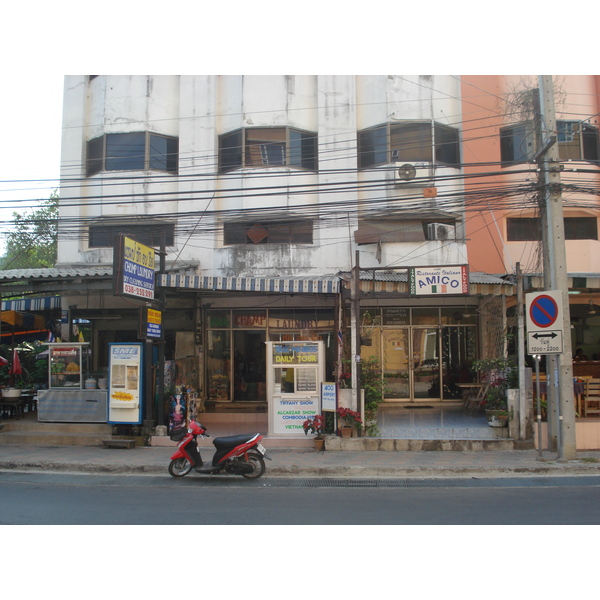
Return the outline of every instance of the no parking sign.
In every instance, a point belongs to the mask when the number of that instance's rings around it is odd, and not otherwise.
[[[562,301],[562,292],[554,290],[526,294],[526,323],[529,354],[558,354],[563,352],[563,324]]]

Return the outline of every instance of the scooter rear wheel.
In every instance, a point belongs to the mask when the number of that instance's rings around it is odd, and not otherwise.
[[[177,478],[182,477],[188,474],[192,469],[193,466],[186,458],[182,457],[181,458],[175,459],[170,462],[168,469],[169,474],[173,477]]]
[[[242,476],[249,479],[257,479],[261,477],[264,473],[266,468],[265,463],[263,458],[260,454],[252,452],[253,453],[248,453],[248,462],[253,465],[254,469],[251,473],[243,473]]]

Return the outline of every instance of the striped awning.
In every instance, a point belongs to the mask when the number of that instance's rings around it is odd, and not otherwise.
[[[325,277],[316,279],[298,278],[213,277],[186,275],[163,275],[157,277],[158,286],[165,287],[219,291],[231,291],[269,293],[296,293],[335,294],[339,292],[340,284],[338,277]]]
[[[61,296],[49,296],[47,297],[41,297],[10,300],[2,301],[1,308],[2,311],[40,311],[61,308]]]

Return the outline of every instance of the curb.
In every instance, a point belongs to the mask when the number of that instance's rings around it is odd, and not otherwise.
[[[400,468],[345,466],[311,467],[295,465],[269,467],[266,474],[267,477],[313,477],[336,478],[426,478],[477,477],[540,476],[600,475],[600,467],[589,465],[562,464],[526,467],[505,467],[497,466],[485,468],[461,467],[404,467]],[[114,474],[148,474],[168,476],[167,467],[162,465],[142,465],[61,463],[45,463],[33,461],[0,461],[0,471],[33,471]]]

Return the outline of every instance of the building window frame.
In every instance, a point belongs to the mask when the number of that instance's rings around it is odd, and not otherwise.
[[[557,120],[557,139],[559,156],[560,160],[577,160],[597,162],[600,156],[600,140],[599,133],[597,128],[579,121],[573,121]],[[500,128],[500,142],[501,164],[503,168],[515,164],[532,162],[537,148],[534,121],[523,121],[523,122]]]
[[[283,244],[287,245],[296,244],[313,244],[313,220],[298,219],[294,220],[263,221],[247,222],[223,222],[223,242],[225,246],[244,245]]]
[[[540,217],[524,217],[512,218],[508,217],[506,223],[506,238],[508,242],[522,242],[533,241],[537,242],[541,241],[542,225]],[[565,237],[566,240],[598,240],[598,221],[597,217],[589,216],[591,217],[564,217]]]
[[[122,223],[116,224],[102,223],[88,226],[88,248],[114,248],[121,234],[129,236],[142,244],[152,247],[161,247],[164,238],[165,247],[170,247],[174,246],[175,227],[173,223],[164,223],[148,222],[143,224],[137,223]]]
[[[142,131],[104,134],[87,142],[86,171],[86,176],[90,177],[98,173],[108,171],[156,170],[174,174],[178,174],[179,142],[178,138],[155,133]]]
[[[316,133],[289,127],[257,127],[253,128],[242,128],[228,132],[218,137],[219,172],[222,173],[241,168],[260,168],[289,167],[312,171],[318,171],[318,137]]]
[[[408,121],[380,124],[357,132],[358,158],[358,169],[365,169],[393,162],[424,163],[433,163],[458,168],[460,164],[460,133],[459,129],[436,122],[428,121]]]

